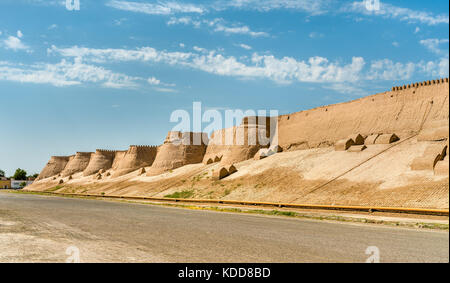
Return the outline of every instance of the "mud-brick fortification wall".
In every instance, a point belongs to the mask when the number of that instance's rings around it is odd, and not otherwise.
[[[83,172],[87,167],[90,161],[91,157],[94,153],[90,152],[77,152],[74,157],[70,159],[63,171],[62,170],[61,175],[62,177],[66,177],[72,175],[76,173]]]
[[[116,171],[113,175],[113,177],[118,177],[124,175],[141,168],[151,166],[155,160],[158,150],[158,146],[142,146],[132,145],[129,149],[125,154],[121,153],[117,154],[114,161],[113,169],[116,169]]]
[[[127,150],[122,150],[124,151],[116,151],[115,154],[114,159],[112,164],[112,168],[113,170],[117,170],[120,165],[121,162],[124,158],[127,152]]]
[[[272,134],[270,126],[276,122],[276,118],[264,117],[245,117],[240,126],[221,130],[213,133],[204,158],[202,163],[209,164],[211,161],[216,162],[220,160],[222,164],[228,165],[247,160],[253,158],[256,153],[262,148],[267,147],[271,144],[271,140],[275,131]]]
[[[209,141],[206,152],[203,159],[203,164],[208,164],[210,159],[213,163],[214,162],[220,161],[227,152],[229,146],[226,145],[225,138],[227,134],[234,137],[236,131],[236,127],[231,128],[223,129],[213,132]]]
[[[69,156],[52,156],[49,161],[38,176],[37,180],[41,180],[44,179],[60,174],[64,169],[69,161],[71,157]]]
[[[99,170],[107,170],[111,168],[115,157],[116,151],[109,150],[105,150],[97,149],[95,153],[96,154],[93,154],[87,167],[84,171],[83,174],[85,176],[89,176],[99,172]]]
[[[349,102],[329,106],[325,106],[288,115],[281,115],[278,120],[278,135],[279,145],[285,150],[291,150],[302,149],[333,145],[337,141],[356,133],[367,135],[379,133],[395,133],[402,138],[419,132],[423,123],[449,119],[449,83],[447,78],[391,88],[392,91],[381,93]]]
[[[178,132],[169,132],[163,145],[161,145],[155,160],[152,166],[147,173],[148,176],[153,176],[190,164],[201,163],[207,148],[205,141],[207,141],[207,133],[196,133],[188,132],[184,133]],[[196,140],[198,144],[194,143]]]

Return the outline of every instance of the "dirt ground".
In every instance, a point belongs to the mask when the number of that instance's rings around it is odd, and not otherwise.
[[[449,262],[449,244],[448,231],[433,229],[421,229],[354,222],[335,221],[266,215],[190,209],[135,203],[58,197],[0,192],[0,262],[166,262],[222,262],[226,263],[239,262],[365,262],[368,256],[365,252],[369,246],[379,247],[383,262]],[[425,221],[429,224],[431,220],[411,219],[412,223]]]

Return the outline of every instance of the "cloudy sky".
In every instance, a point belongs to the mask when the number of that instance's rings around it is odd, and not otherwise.
[[[171,113],[178,109],[191,109],[194,101],[200,101],[204,109],[276,109],[282,114],[345,101],[387,90],[394,85],[449,76],[449,1],[439,0],[381,1],[380,7],[363,1],[311,0],[211,0],[207,1],[181,0],[133,0],[80,0],[80,10],[67,10],[66,0],[1,0],[0,6],[0,116],[2,123],[0,145],[0,168],[11,174],[18,166],[32,173],[39,172],[51,155],[68,155],[78,151],[93,151],[97,148],[125,149],[131,144],[160,144],[173,125],[169,120]]]

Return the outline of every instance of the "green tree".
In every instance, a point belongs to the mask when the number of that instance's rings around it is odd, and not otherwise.
[[[5,172],[2,170],[0,170],[0,177],[5,177]]]
[[[15,172],[15,173],[12,178],[16,180],[26,180],[27,176],[27,172],[25,170],[18,168]]]
[[[35,179],[40,175],[38,173],[28,176],[28,178],[34,178]]]

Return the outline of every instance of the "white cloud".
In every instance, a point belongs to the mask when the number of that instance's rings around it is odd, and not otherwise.
[[[17,32],[17,36],[18,38],[22,38],[23,37],[23,33],[19,30]]]
[[[58,25],[57,24],[53,24],[49,26],[48,29],[49,30],[53,30],[58,28]]]
[[[201,28],[199,27],[205,26],[213,29],[214,32],[222,32],[229,35],[234,34],[248,35],[254,37],[266,37],[270,35],[265,32],[256,32],[252,30],[248,26],[237,23],[232,24],[228,23],[223,19],[219,18],[216,18],[212,20],[208,20],[204,19],[202,20],[198,19],[194,19],[190,17],[179,17],[181,18],[172,17],[167,23],[169,26],[174,25],[179,25],[181,24],[186,25],[190,25],[196,28]]]
[[[449,75],[449,59],[448,54],[447,56],[440,59],[438,61],[420,62],[417,67],[418,67],[419,71],[429,76],[436,77],[448,77]]]
[[[399,47],[400,45],[397,41],[393,41],[395,42],[392,42],[392,45],[395,47]]]
[[[180,43],[179,45],[181,48],[185,48],[185,44],[184,43]]]
[[[323,88],[332,90],[337,92],[346,94],[357,95],[361,96],[368,95],[368,92],[365,90],[357,86],[346,83],[334,83],[336,84],[327,85],[323,87]]]
[[[422,61],[415,63],[411,62],[401,63],[386,59],[376,60],[367,65],[363,57],[353,57],[348,63],[334,62],[322,57],[312,57],[301,61],[291,57],[276,58],[272,55],[261,55],[254,53],[250,59],[244,57],[240,59],[200,48],[193,49],[196,52],[176,52],[160,51],[150,47],[145,47],[133,50],[121,49],[95,49],[75,47],[67,48],[58,48],[54,46],[47,52],[67,57],[82,58],[83,61],[100,63],[125,62],[135,61],[139,62],[160,63],[203,71],[207,73],[244,79],[268,79],[280,84],[288,84],[296,82],[303,82],[327,84],[330,88],[348,93],[356,93],[360,90],[355,86],[364,81],[375,81],[384,80],[389,81],[411,79],[414,75],[435,76],[442,77],[448,75],[448,57],[435,61]],[[170,85],[160,83],[164,86]]]
[[[324,34],[316,32],[311,32],[309,35],[309,37],[314,39],[315,38],[323,38],[324,36]]]
[[[367,76],[367,79],[372,80],[385,80],[389,81],[396,80],[406,80],[411,79],[413,75],[421,74],[430,77],[443,77],[448,76],[449,72],[448,68],[449,64],[449,60],[447,56],[447,58],[442,58],[437,61],[421,61],[417,63],[410,62],[406,63],[394,62],[388,59],[377,60],[372,62],[370,69]]]
[[[148,84],[152,85],[153,86],[157,86],[170,87],[174,87],[177,85],[173,84],[165,83],[162,82],[158,79],[154,77],[151,77],[147,79]],[[165,88],[160,88],[163,89],[167,89]],[[159,88],[155,88],[153,89],[157,89]],[[173,91],[175,91],[174,89]],[[168,92],[167,90],[166,92]]]
[[[32,4],[38,5],[49,6],[64,6],[64,8],[66,4],[66,0],[24,0]]]
[[[193,49],[194,50],[200,53],[208,53],[208,52],[205,48],[197,47],[199,46],[194,46]]]
[[[206,13],[210,10],[223,10],[230,9],[253,10],[264,12],[283,9],[287,10],[305,12],[312,15],[318,15],[326,12],[334,1],[332,0],[222,0],[210,1],[210,3],[201,5],[198,4],[184,3],[177,1],[164,2],[162,1],[157,1],[157,3],[151,3],[116,0],[109,0],[106,5],[113,8],[127,11],[150,14],[153,15],[169,15],[179,13],[193,13],[202,14]]]
[[[251,50],[252,48],[252,47],[246,44],[239,44],[238,46],[246,50]]]
[[[224,9],[233,8],[247,10],[254,10],[258,11],[263,12],[282,9],[299,11],[308,13],[314,15],[322,14],[328,10],[328,6],[331,4],[332,0],[219,0],[214,3],[214,7],[220,10]]]
[[[358,13],[366,15],[370,15],[381,16],[381,17],[395,19],[409,23],[419,23],[428,25],[449,24],[449,16],[444,14],[440,15],[435,15],[431,13],[423,11],[418,11],[407,8],[398,7],[390,4],[384,3],[384,1],[380,1],[380,10],[369,10],[366,8],[365,1],[359,1],[346,4],[341,8],[341,12],[349,12]]]
[[[421,29],[418,27],[416,27],[414,32],[415,34],[419,33]]]
[[[19,31],[18,32],[18,36],[20,33],[20,37],[19,37],[11,36],[4,40],[3,41],[4,48],[9,49],[16,51],[24,50],[29,51],[30,51],[30,48],[22,42],[20,38],[21,37],[24,35]]]
[[[85,64],[78,58],[72,63],[65,60],[55,64],[47,64],[41,63],[30,65],[15,64],[7,62],[0,62],[0,80],[11,81],[23,83],[50,84],[57,87],[62,87],[66,86],[79,85],[83,83],[98,83],[105,87],[112,88],[131,88],[136,86],[135,82],[141,78],[132,77],[110,71],[100,67]]]
[[[61,49],[54,46],[47,52],[59,54],[65,57],[77,57],[87,61],[100,63],[103,62],[118,62],[135,61],[161,63],[188,67],[206,72],[224,76],[231,76],[243,78],[266,78],[274,81],[278,83],[290,83],[295,81],[306,82],[334,82],[355,81],[359,79],[361,71],[365,63],[363,58],[357,57],[352,58],[351,63],[344,65],[334,62],[329,62],[328,59],[320,57],[312,57],[305,61],[298,61],[291,57],[286,57],[279,59],[271,55],[265,55],[261,56],[255,53],[249,63],[241,62],[233,56],[227,57],[214,51],[209,51],[202,49],[197,49],[197,53],[159,51],[150,47],[146,47],[134,50],[118,49],[94,49],[75,47]]]
[[[115,19],[114,21],[114,25],[119,26],[121,25],[126,21],[128,20],[125,18],[121,18],[119,19]]]
[[[191,25],[197,28],[198,28],[202,25],[202,21],[198,20],[194,20],[190,17],[179,17],[181,18],[172,17],[167,23],[167,25],[171,26],[172,25],[181,25],[179,24],[187,25]]]
[[[375,80],[405,80],[410,78],[414,72],[416,67],[414,63],[408,63],[404,64],[399,62],[395,63],[388,59],[384,59],[378,60],[372,62],[368,76],[368,79]]]
[[[217,31],[224,32],[227,34],[236,34],[249,35],[253,37],[265,37],[269,36],[269,34],[265,32],[255,32],[251,30],[248,26],[236,26],[234,27],[230,26],[226,26],[222,24],[217,24],[215,29],[216,33]]]
[[[50,54],[56,53],[64,57],[78,57],[90,62],[103,63],[108,61],[117,62],[139,61],[144,62],[164,62],[168,64],[173,65],[183,61],[188,61],[193,55],[192,53],[159,51],[150,47],[145,47],[132,50],[124,49],[94,49],[74,46],[69,48],[58,48],[53,46],[46,51]]]
[[[192,13],[201,14],[207,11],[200,5],[180,3],[175,1],[169,2],[158,2],[157,4],[149,3],[126,1],[112,0],[108,2],[107,1],[106,5],[113,8],[121,10],[133,12],[142,13],[153,15],[170,15],[178,13]]]
[[[287,10],[304,12],[313,15],[318,15],[327,12],[334,0],[221,0],[211,1],[207,4],[199,4],[185,3],[174,0],[166,2],[162,1],[155,1],[158,3],[151,3],[117,0],[109,0],[106,5],[113,8],[133,12],[144,13],[154,15],[170,15],[178,13],[191,13],[204,14],[212,10],[225,10],[229,9],[252,10],[263,12],[267,12],[273,10],[278,10],[283,9]]]
[[[395,19],[409,23],[418,23],[430,25],[449,24],[449,18],[448,14],[443,14],[437,15],[430,12],[416,10],[400,7],[380,1],[380,10],[367,10],[365,0],[343,3],[333,0],[220,0],[212,1],[207,4],[196,4],[184,3],[176,1],[168,2],[159,1],[156,3],[149,3],[118,0],[109,0],[106,5],[117,9],[154,15],[171,15],[179,13],[204,14],[214,10],[219,11],[233,9],[266,12],[274,10],[286,10],[306,13],[310,16],[322,15],[333,11],[337,11],[341,13],[355,13],[368,16],[372,15]],[[201,23],[201,21],[194,21],[190,23],[198,27]],[[179,23],[190,20],[186,18],[181,18]],[[417,27],[415,33],[421,31]],[[361,20],[360,16],[357,20]]]
[[[448,53],[449,49],[448,50],[449,39],[441,39],[431,38],[433,39],[429,39],[421,40],[420,43],[421,44],[426,47],[429,51],[438,55],[442,55],[447,54],[448,57]],[[441,49],[440,46],[445,44],[448,47],[445,49]]]
[[[169,88],[163,88],[157,87],[153,89],[156,91],[166,93],[174,93],[178,92],[177,90]]]
[[[154,77],[152,77],[147,80],[150,85],[160,85],[161,83],[162,82]]]

